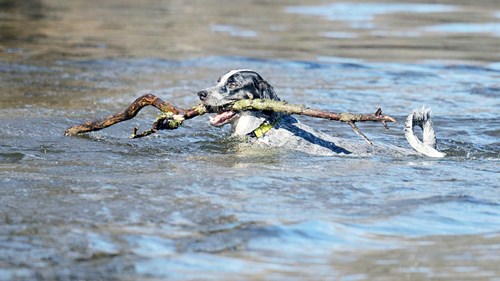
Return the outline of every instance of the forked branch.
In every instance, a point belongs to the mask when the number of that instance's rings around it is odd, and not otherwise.
[[[382,115],[382,111],[380,107],[374,114],[360,114],[342,113],[328,112],[309,108],[302,105],[295,105],[280,101],[268,100],[261,100],[258,99],[254,100],[241,100],[236,102],[232,107],[232,109],[237,111],[248,110],[266,110],[278,112],[282,112],[288,114],[296,114],[339,121],[348,123],[355,132],[371,145],[373,145],[371,141],[363,134],[355,124],[357,122],[365,122],[369,121],[382,123],[385,128],[388,129],[387,122],[391,122],[396,123],[396,120],[390,116]]]
[[[151,132],[146,135],[165,129],[176,129],[181,125],[183,120],[192,118],[205,113],[206,112],[205,108],[200,106],[190,109],[180,109],[152,94],[145,94],[137,99],[123,111],[109,116],[101,120],[89,121],[82,124],[70,127],[65,132],[65,136],[72,136],[93,131],[98,131],[113,125],[117,123],[131,119],[135,117],[141,109],[147,106],[152,106],[160,110],[165,116],[160,115],[152,126]],[[170,122],[173,120],[180,117],[184,118],[180,122]],[[134,132],[137,133],[137,128],[134,128]]]
[[[147,94],[138,98],[128,107],[122,112],[111,115],[101,120],[91,121],[68,128],[64,135],[71,136],[92,131],[97,131],[108,127],[117,123],[131,119],[145,106],[153,106],[161,111],[160,115],[157,118],[150,129],[141,133],[137,133],[138,129],[134,127],[131,138],[140,138],[158,132],[159,130],[176,129],[182,125],[183,121],[207,113],[211,113],[202,103],[190,109],[180,109],[152,94]],[[387,122],[397,122],[392,116],[383,115],[380,108],[373,114],[357,114],[328,112],[309,108],[302,105],[290,104],[280,101],[259,99],[251,100],[246,99],[237,101],[234,103],[225,107],[224,110],[242,111],[253,110],[261,110],[279,112],[287,114],[295,114],[338,121],[348,123],[354,131],[369,143],[372,144],[370,140],[360,131],[355,124],[357,122],[380,122],[387,128]]]

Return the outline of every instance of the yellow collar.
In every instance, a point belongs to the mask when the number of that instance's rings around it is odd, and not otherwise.
[[[271,124],[266,122],[262,123],[259,127],[255,129],[252,133],[255,137],[259,138],[272,129],[281,119],[281,117],[279,117],[275,122]]]

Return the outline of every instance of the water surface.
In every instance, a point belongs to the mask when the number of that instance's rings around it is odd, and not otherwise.
[[[498,280],[500,276],[500,198],[499,194],[500,126],[500,66],[498,29],[500,9],[496,1],[439,1],[433,5],[416,1],[343,1],[144,1],[2,1],[0,10],[0,280],[430,280]],[[449,155],[443,159],[381,155],[370,157],[325,157],[275,149],[253,149],[241,151],[226,130],[209,127],[206,117],[192,119],[180,129],[137,140],[127,139],[133,127],[148,128],[157,112],[147,108],[134,119],[101,131],[77,137],[63,137],[64,130],[72,125],[120,111],[142,93],[154,93],[183,108],[197,104],[196,91],[214,84],[218,76],[233,68],[253,68],[272,84],[283,100],[332,111],[372,112],[379,107],[400,121],[387,131],[377,124],[358,125],[375,142],[408,147],[403,134],[403,120],[413,108],[432,106],[439,148]],[[302,122],[336,136],[359,140],[347,125],[300,117]]]

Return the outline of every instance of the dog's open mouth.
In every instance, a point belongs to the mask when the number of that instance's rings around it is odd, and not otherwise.
[[[236,117],[237,117],[237,113],[233,111],[226,111],[219,113],[213,117],[209,117],[210,119],[210,123],[211,125],[216,127],[220,127],[230,122]]]

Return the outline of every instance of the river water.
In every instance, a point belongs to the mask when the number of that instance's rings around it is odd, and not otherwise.
[[[0,0],[0,280],[461,280],[500,280],[500,97],[500,6],[497,1],[383,1],[175,1]],[[147,129],[154,120],[157,111],[146,108],[134,119],[95,133],[69,138],[62,135],[67,127],[120,111],[141,94],[154,93],[182,108],[198,104],[196,91],[214,84],[218,76],[233,68],[250,68],[258,71],[285,100],[331,111],[372,112],[379,107],[399,120],[387,132],[378,124],[359,124],[372,141],[407,147],[403,131],[404,118],[411,110],[426,105],[433,109],[439,149],[449,154],[443,160],[412,156],[326,157],[276,149],[238,150],[227,130],[210,127],[205,116],[191,120],[180,129],[137,140],[127,139],[134,126]],[[360,140],[347,125],[315,119],[299,118],[302,122],[333,135]]]

